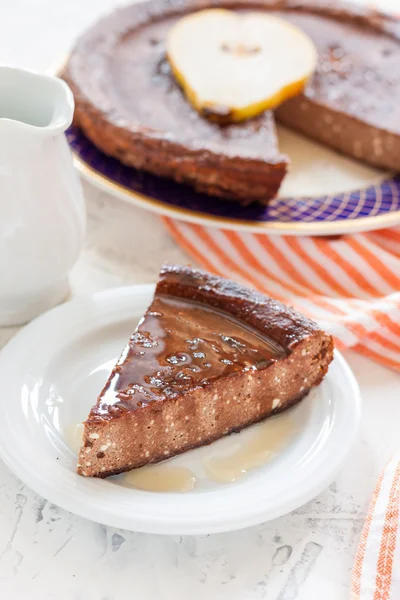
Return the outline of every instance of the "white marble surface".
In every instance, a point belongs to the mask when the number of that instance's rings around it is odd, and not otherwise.
[[[365,513],[376,479],[382,467],[398,445],[398,423],[400,419],[400,406],[398,395],[400,376],[349,352],[347,357],[361,385],[364,405],[361,437],[344,470],[325,493],[292,514],[261,526],[239,532],[199,537],[165,537],[115,530],[78,518],[48,503],[31,492],[0,463],[0,598],[6,600],[121,600],[131,599],[152,600],[214,599],[248,600],[265,598],[269,600],[344,600],[348,598],[352,563]],[[86,185],[85,189],[89,218],[85,250],[71,276],[71,293],[76,296],[113,286],[154,280],[163,260],[182,261],[188,260],[164,230],[158,218],[103,194]],[[42,70],[70,47],[73,37],[99,13],[116,4],[111,0],[68,0],[55,2],[51,0],[15,0],[2,4],[0,16],[0,53],[2,61]],[[0,330],[0,347],[15,331]],[[385,5],[394,9],[399,0],[386,0]]]

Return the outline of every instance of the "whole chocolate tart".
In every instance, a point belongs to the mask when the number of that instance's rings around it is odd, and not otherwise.
[[[211,7],[223,7],[238,10],[266,10],[290,21],[305,31],[313,41],[319,53],[317,69],[303,94],[284,103],[275,113],[278,120],[340,151],[377,167],[400,171],[400,22],[393,17],[329,0],[241,0],[153,0],[120,9],[98,22],[81,37],[69,58],[64,75],[74,92],[76,103],[75,122],[98,148],[128,165],[187,183],[208,194],[236,200],[244,204],[254,201],[266,203],[276,194],[287,169],[289,159],[279,153],[273,115],[269,111],[247,122],[226,126],[215,124],[197,114],[185,98],[171,72],[165,53],[165,38],[172,24],[189,12]]]
[[[78,473],[85,476],[104,477],[163,460],[196,447],[204,445],[290,407],[303,398],[324,376],[333,357],[333,340],[313,322],[280,303],[235,283],[189,267],[167,266],[162,269],[153,300],[129,341],[84,425],[83,443],[78,460]]]

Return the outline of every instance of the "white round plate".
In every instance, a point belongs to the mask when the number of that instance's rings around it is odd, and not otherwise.
[[[281,516],[310,500],[328,486],[344,463],[355,438],[360,416],[360,400],[357,384],[346,362],[338,352],[323,383],[291,411],[275,419],[290,418],[293,426],[292,434],[278,456],[263,466],[252,470],[244,477],[231,484],[212,483],[200,477],[196,489],[185,493],[149,492],[123,486],[116,480],[103,480],[80,477],[75,473],[76,457],[64,433],[71,425],[84,419],[103,385],[115,361],[151,299],[154,286],[144,285],[117,289],[73,300],[47,313],[23,329],[0,353],[1,412],[0,429],[0,456],[20,479],[39,494],[67,510],[83,517],[108,525],[137,531],[167,534],[201,534],[233,530],[257,524]],[[211,451],[213,446],[195,450],[171,460],[197,470],[201,453]],[[224,451],[244,439],[250,439],[258,425],[239,434],[234,434],[215,444],[224,444]]]

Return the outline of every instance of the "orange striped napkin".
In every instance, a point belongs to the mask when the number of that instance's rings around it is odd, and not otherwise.
[[[356,235],[328,238],[268,236],[264,234],[242,233],[190,224],[164,217],[164,223],[171,234],[195,261],[209,271],[243,282],[291,305],[316,320],[335,336],[337,346],[342,349],[351,348],[388,367],[400,370],[400,227]],[[379,480],[371,503],[357,554],[353,573],[352,596],[354,600],[400,600],[400,544],[396,549],[400,503],[400,453],[386,467]],[[399,564],[397,578],[392,576],[395,560]]]

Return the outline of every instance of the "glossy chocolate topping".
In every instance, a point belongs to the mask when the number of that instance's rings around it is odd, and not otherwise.
[[[157,294],[122,355],[101,395],[94,413],[100,416],[116,416],[126,411],[145,406],[150,402],[174,398],[199,386],[203,387],[220,377],[226,377],[239,372],[263,369],[286,355],[286,351],[272,339],[224,312],[190,300]]]
[[[140,125],[157,135],[165,133],[169,141],[178,141],[192,147],[199,146],[231,155],[236,151],[235,140],[239,141],[241,154],[248,157],[264,155],[273,158],[278,153],[271,113],[267,113],[249,121],[222,128],[197,114],[183,95],[171,72],[166,56],[165,39],[171,27],[187,10],[195,10],[212,6],[223,6],[241,12],[245,10],[273,10],[276,15],[296,25],[310,36],[316,46],[319,56],[317,71],[307,87],[306,95],[336,110],[352,114],[380,128],[400,131],[400,45],[398,37],[400,29],[393,24],[393,37],[386,30],[392,22],[377,18],[357,18],[356,14],[341,8],[339,3],[317,2],[302,6],[302,2],[255,1],[237,2],[194,1],[154,3],[154,11],[144,5],[128,7],[95,26],[85,42],[87,67],[83,75],[94,83],[94,87],[86,86],[90,97],[97,87],[98,100],[107,98],[111,118],[117,117],[123,126],[135,127]],[[94,77],[101,71],[101,78]],[[74,53],[71,58],[74,67]]]
[[[377,127],[400,133],[400,40],[393,39],[386,34],[358,26],[354,23],[337,20],[323,16],[291,11],[285,11],[276,15],[289,21],[304,31],[313,41],[318,51],[318,61],[317,68],[305,91],[306,96],[337,111],[346,113]]]
[[[69,59],[64,75],[75,96],[75,123],[100,150],[129,166],[193,186],[198,191],[247,204],[255,201],[266,204],[276,195],[287,169],[288,158],[279,153],[274,117],[284,124],[343,153],[377,167],[396,171],[400,170],[400,20],[367,8],[330,0],[151,0],[123,7],[91,27],[79,40]],[[171,73],[166,57],[165,38],[175,21],[189,12],[212,7],[238,10],[267,10],[297,25],[311,37],[318,51],[318,65],[304,92],[282,104],[274,113],[268,112],[245,122],[222,127],[200,116],[186,99]]]
[[[166,36],[172,25],[178,20],[177,16],[149,22],[140,29],[133,29],[118,40],[108,65],[109,73],[105,75],[112,78],[111,85],[108,85],[108,93],[114,107],[127,122],[142,123],[158,133],[167,132],[169,141],[178,140],[183,143],[233,155],[237,152],[236,143],[240,143],[241,155],[251,157],[260,157],[260,149],[254,146],[261,146],[261,153],[269,160],[278,160],[279,155],[272,116],[269,112],[248,122],[244,128],[233,125],[221,127],[198,114],[191,106],[182,92],[173,75],[166,54]]]

